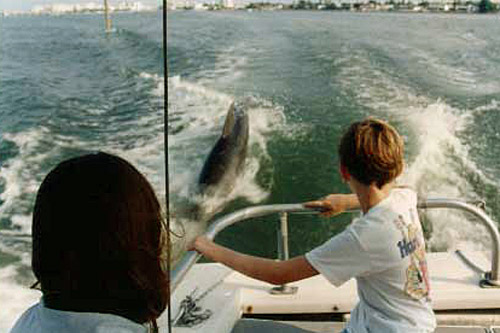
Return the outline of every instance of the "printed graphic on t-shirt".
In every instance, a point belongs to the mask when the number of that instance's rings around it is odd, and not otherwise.
[[[425,245],[417,214],[412,208],[410,211],[411,221],[408,223],[402,215],[397,216],[399,217],[393,222],[401,232],[403,238],[395,244],[400,252],[401,258],[409,257],[409,261],[410,263],[406,271],[406,275],[405,292],[412,298],[419,300],[429,295],[430,287],[425,252]]]

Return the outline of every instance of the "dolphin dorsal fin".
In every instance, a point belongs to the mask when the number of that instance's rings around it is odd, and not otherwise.
[[[235,122],[235,117],[234,113],[235,109],[235,104],[233,101],[229,108],[226,118],[225,123],[223,128],[222,137],[226,137],[230,135],[233,129]]]

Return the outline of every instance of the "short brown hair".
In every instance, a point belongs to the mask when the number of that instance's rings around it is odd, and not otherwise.
[[[404,144],[402,139],[396,130],[390,125],[384,121],[372,118],[367,118],[365,120],[353,123],[347,130],[341,139],[339,147],[340,162],[354,178],[363,184],[368,185],[375,183],[379,188],[392,181],[402,173],[404,161]]]
[[[150,184],[141,173],[125,160],[105,153],[99,153],[78,157],[62,162],[46,176],[38,192],[34,209],[32,229],[33,246],[32,255],[32,268],[41,285],[45,305],[50,308],[69,311],[110,313],[122,316],[139,323],[149,322],[156,327],[156,319],[164,311],[169,297],[168,274],[164,268],[165,229],[159,202]]]

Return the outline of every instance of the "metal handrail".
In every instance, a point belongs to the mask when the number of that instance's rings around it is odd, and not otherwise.
[[[500,285],[499,272],[500,235],[497,226],[491,218],[482,210],[473,204],[457,199],[429,198],[419,202],[417,207],[421,209],[449,208],[458,209],[469,212],[478,218],[485,225],[491,236],[492,240],[492,267],[487,279],[489,284],[497,286]],[[305,207],[301,204],[280,204],[278,205],[267,205],[255,206],[242,209],[224,216],[214,221],[209,227],[205,235],[209,239],[213,240],[217,234],[229,226],[248,219],[274,214],[286,212],[287,213],[301,212],[318,213],[317,211]],[[199,259],[201,255],[194,251],[189,251],[176,266],[171,274],[171,292],[173,292],[191,268]]]

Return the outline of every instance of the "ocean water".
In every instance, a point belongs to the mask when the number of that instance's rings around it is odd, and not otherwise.
[[[203,231],[209,221],[192,221],[186,218],[182,209],[201,200],[196,194],[196,181],[207,154],[220,133],[228,107],[233,100],[246,99],[250,118],[250,148],[244,171],[231,194],[202,204],[225,207],[221,214],[250,205],[301,202],[335,192],[348,192],[337,172],[336,146],[343,129],[351,122],[369,116],[384,118],[396,126],[405,138],[407,167],[399,182],[413,186],[422,197],[446,197],[485,201],[488,213],[498,222],[500,180],[500,31],[498,16],[382,13],[294,12],[168,12],[168,78],[163,77],[161,13],[121,14],[113,17],[115,33],[104,35],[102,17],[95,15],[0,18],[0,331],[7,331],[21,312],[41,296],[27,287],[35,281],[30,270],[30,233],[32,209],[37,188],[47,172],[61,160],[84,153],[102,150],[127,158],[146,175],[163,201],[165,196],[163,116],[164,84],[168,84],[168,142],[172,228],[183,237],[175,239],[177,255],[193,236]],[[443,211],[421,214],[428,231],[429,250],[487,249],[489,239],[483,228],[462,214]],[[217,241],[250,254],[276,257],[276,218],[265,218],[235,226],[222,233]],[[327,219],[301,215],[290,219],[290,246],[292,255],[302,254],[341,230],[352,216]]]

